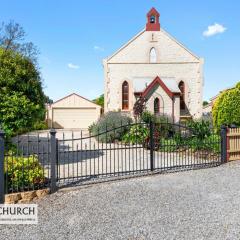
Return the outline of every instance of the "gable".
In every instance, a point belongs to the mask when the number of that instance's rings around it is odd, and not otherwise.
[[[154,47],[156,51],[157,55],[157,63],[171,63],[194,62],[199,62],[200,60],[199,58],[165,31],[161,27],[161,30],[153,32],[144,30],[137,35],[115,53],[107,59],[108,63],[149,63],[149,58],[150,50]]]
[[[171,98],[175,95],[179,95],[180,93],[180,91],[177,86],[172,88],[170,88],[174,85],[168,85],[167,87],[166,83],[164,83],[162,79],[161,79],[157,76],[146,88],[143,92],[142,95],[144,97],[146,97],[149,93],[153,91],[153,89],[158,88],[159,85],[170,98]],[[170,80],[170,82],[174,83],[175,82],[174,80]],[[167,82],[169,82],[168,80]]]
[[[67,107],[70,108],[101,108],[100,106],[81,96],[77,94],[73,93],[73,94],[67,96],[55,102],[50,106],[56,108],[58,107],[61,108]]]

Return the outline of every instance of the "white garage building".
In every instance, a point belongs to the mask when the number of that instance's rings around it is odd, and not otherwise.
[[[101,106],[100,106],[85,98],[77,94],[73,93],[73,94],[67,96],[55,102],[47,107],[47,120],[49,128],[55,128],[76,129],[87,129],[93,122],[97,121],[101,114]]]

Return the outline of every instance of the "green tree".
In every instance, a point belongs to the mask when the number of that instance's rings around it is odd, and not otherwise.
[[[99,105],[103,108],[104,108],[104,94],[101,95],[97,98],[93,100],[93,102]]]
[[[1,101],[0,106],[0,123],[5,131],[10,135],[27,128],[31,129],[35,122],[44,119],[45,111],[45,106],[44,106],[46,98],[43,92],[40,74],[38,70],[33,63],[29,58],[24,56],[19,53],[12,50],[6,50],[0,47],[0,97]]]
[[[35,64],[37,64],[37,56],[39,52],[36,46],[31,42],[26,42],[25,40],[26,34],[24,30],[19,24],[14,22],[15,21],[11,21],[7,23],[2,22],[1,26],[0,27],[0,47],[5,51],[11,50],[12,51],[20,53],[23,56],[28,58]]]
[[[213,112],[212,110],[213,116],[213,123],[215,128],[219,129],[223,124],[228,125],[234,124],[240,126],[240,82],[235,86],[237,87],[225,91],[220,94],[213,106]]]
[[[0,94],[1,99],[0,106],[0,111],[2,126],[6,132],[7,135],[12,135],[12,133],[19,131],[23,131],[28,128],[32,121],[32,114],[34,114],[39,111],[39,107],[30,102],[30,100],[25,96],[20,93],[12,92],[5,94]]]

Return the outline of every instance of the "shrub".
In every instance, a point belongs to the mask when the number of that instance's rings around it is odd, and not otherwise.
[[[160,146],[159,150],[162,151],[171,152],[176,151],[181,148],[191,149],[193,152],[202,150],[207,151],[209,151],[215,153],[220,153],[220,136],[214,134],[207,137],[203,139],[200,139],[195,136],[185,138],[178,133],[176,133],[173,138],[161,138],[160,141]]]
[[[7,136],[11,136],[17,133],[20,133],[26,131],[26,129],[32,129],[34,121],[36,121],[36,119],[32,120],[33,112],[37,112],[39,111],[39,107],[30,102],[30,100],[25,96],[24,96],[20,93],[3,94],[3,95],[0,93],[1,100],[0,105],[0,118],[1,126],[5,132]]]
[[[173,138],[166,138],[168,139],[162,138],[160,141],[160,149],[158,150],[166,152],[172,152],[176,151],[179,147],[179,146],[175,139]]]
[[[167,148],[169,152],[170,150],[175,151],[179,148],[188,146],[189,136],[185,136],[180,132],[174,132],[174,135],[171,137],[162,138],[161,141],[161,145],[166,144],[166,146],[161,146],[164,148],[162,149]]]
[[[5,172],[9,189],[20,189],[33,188],[38,185],[42,184],[45,182],[44,171],[42,167],[39,163],[37,156],[33,155],[29,156],[30,157],[16,156],[10,156],[13,154],[9,152],[9,156],[5,158]]]
[[[109,142],[107,143],[113,142],[116,140],[121,140],[124,135],[129,129],[131,127],[128,125],[132,123],[132,119],[129,117],[125,115],[120,112],[109,112],[104,115],[95,123],[91,126],[90,125],[89,130],[92,135],[96,135],[101,134],[96,138],[101,142]],[[107,129],[107,134],[106,132]]]
[[[194,121],[192,120],[187,123],[187,125],[192,131],[193,136],[185,139],[186,145],[188,145],[191,149],[195,151],[202,150],[206,150],[215,151],[216,145],[218,148],[219,143],[215,141],[214,143],[212,135],[211,125],[210,121],[208,121],[201,119],[202,120],[198,120]],[[214,135],[215,137],[217,136],[215,135]]]
[[[155,120],[155,116],[150,112],[148,111],[144,111],[141,115],[141,120],[142,122],[149,123],[150,121],[154,121]]]
[[[153,132],[155,143],[155,148],[157,148],[162,145],[161,144],[160,140],[161,138],[165,138],[172,137],[174,134],[174,127],[171,123],[171,122],[167,116],[159,115],[155,115],[148,111],[144,111],[141,116],[141,118],[142,122],[149,123],[150,123],[151,120],[154,124],[154,134]],[[148,145],[150,140],[148,138]]]
[[[48,126],[46,122],[44,121],[36,121],[33,126],[33,130],[47,130],[48,128]]]
[[[123,141],[127,143],[138,144],[144,144],[147,139],[149,136],[149,129],[146,127],[140,124],[136,124],[138,125],[133,125],[130,129],[130,131],[126,133],[123,137]]]
[[[158,131],[160,136],[165,138],[170,137],[172,137],[173,136],[175,132],[174,128],[174,124],[173,126],[172,124],[166,116],[156,116],[155,119],[155,127],[156,131]]]
[[[208,121],[203,120],[199,120],[195,121],[192,120],[188,122],[187,126],[191,129],[193,134],[194,134],[197,139],[202,140],[210,136],[211,135],[211,131],[210,122]]]
[[[206,145],[202,139],[198,139],[197,137],[191,137],[193,138],[189,138],[186,142],[186,145],[191,149],[194,151],[202,150],[206,150]]]
[[[221,151],[220,136],[216,134],[213,134],[211,135],[204,140],[204,143],[208,146],[208,150],[210,150],[214,152],[215,153],[220,153]]]
[[[94,129],[98,127],[97,126],[96,123],[92,123],[88,128],[88,131],[91,133],[93,133]]]
[[[174,141],[177,145],[184,145],[186,140],[186,139],[182,137],[181,133],[177,132],[178,133],[175,133],[173,137]]]
[[[141,121],[146,122],[144,123],[149,123],[151,121],[155,123],[171,123],[171,122],[170,118],[166,115],[155,115],[149,111],[144,111],[141,116]]]
[[[201,150],[210,151],[214,153],[220,153],[220,136],[216,135],[210,135],[204,139],[200,139],[196,137],[189,138],[186,143],[187,143],[188,147],[192,149],[193,151],[197,151]]]
[[[212,114],[213,112],[213,121],[214,127],[218,130],[220,129],[221,125],[229,125],[233,124],[239,126],[240,126],[240,81],[236,86],[235,88],[222,92],[214,104],[213,107]]]
[[[215,153],[219,153],[220,149],[220,136],[212,134],[211,128],[210,126],[210,122],[201,120],[197,120],[199,121],[191,121],[187,124],[190,129],[191,130],[187,130],[187,129],[183,132],[179,129],[180,130],[173,131],[173,136],[165,136],[161,139],[160,137],[160,150],[173,151],[175,151],[180,148],[185,148],[185,147],[193,150],[194,151],[203,150],[210,151]]]

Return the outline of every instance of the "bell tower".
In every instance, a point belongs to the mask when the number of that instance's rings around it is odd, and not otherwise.
[[[146,31],[160,31],[160,26],[159,19],[160,15],[157,10],[154,7],[148,12],[147,17]]]

